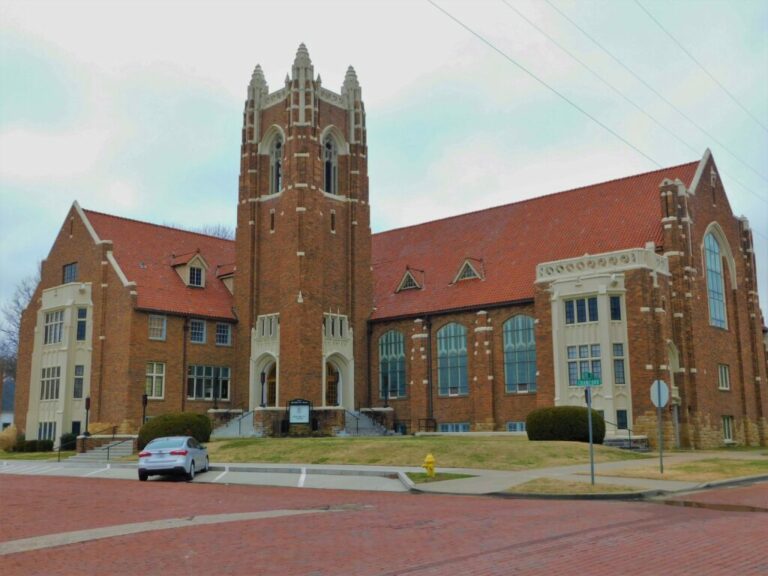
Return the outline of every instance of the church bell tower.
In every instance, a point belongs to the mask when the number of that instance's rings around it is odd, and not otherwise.
[[[323,87],[320,76],[316,75],[306,47],[301,43],[285,85],[271,93],[260,66],[256,66],[249,83],[243,118],[236,243],[235,301],[238,318],[239,373],[240,391],[248,375],[248,408],[255,411],[255,421],[268,435],[277,427],[289,401],[300,398],[311,401],[320,427],[326,430],[343,424],[345,410],[354,410],[367,387],[366,324],[372,310],[371,243],[365,116],[360,87],[355,71],[350,65],[339,94]]]

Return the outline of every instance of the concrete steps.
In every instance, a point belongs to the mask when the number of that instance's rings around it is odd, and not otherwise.
[[[104,462],[119,459],[133,454],[133,440],[118,440],[96,448],[91,449],[84,453],[79,453],[69,458],[68,461],[73,462]]]
[[[380,424],[362,412],[347,410],[345,417],[345,427],[342,433],[336,434],[340,436],[383,436],[388,434],[387,430]]]
[[[228,422],[214,429],[211,434],[211,439],[238,438],[242,438],[259,437],[263,436],[263,431],[255,429],[254,422],[254,415],[253,411],[249,411],[232,419]]]
[[[639,435],[630,437],[626,436],[607,436],[604,438],[603,445],[605,446],[618,448],[640,452],[646,452],[650,451],[648,440],[647,436],[641,436]]]

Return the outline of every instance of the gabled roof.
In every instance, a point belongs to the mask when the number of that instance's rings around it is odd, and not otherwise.
[[[232,309],[233,303],[232,295],[220,279],[209,277],[204,289],[187,287],[172,266],[181,263],[174,255],[189,256],[189,260],[199,252],[206,262],[214,267],[235,261],[235,242],[197,233],[118,217],[88,210],[82,210],[99,239],[112,241],[114,257],[127,280],[136,283],[137,308],[178,314],[225,319],[235,319]]]
[[[659,185],[663,179],[679,180],[690,187],[700,161],[685,164],[506,205],[376,234],[372,241],[372,255],[375,307],[372,319],[390,318],[533,299],[536,265],[541,262],[644,246],[648,241],[661,245],[663,236]],[[483,281],[452,283],[462,263],[470,256],[483,262]],[[395,292],[406,267],[424,270],[423,289]]]

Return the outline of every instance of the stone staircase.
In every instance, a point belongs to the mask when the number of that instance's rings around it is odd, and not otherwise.
[[[214,429],[211,434],[211,440],[229,438],[242,438],[259,437],[263,436],[263,432],[254,428],[254,415],[253,411],[249,411],[230,420],[226,423]]]
[[[353,411],[347,410],[345,414],[345,428],[336,435],[339,436],[381,436],[390,434],[385,427],[378,423],[367,415],[359,411]]]
[[[76,454],[68,459],[69,462],[105,462],[119,459],[133,454],[133,439],[124,439],[114,441],[104,445],[90,449],[86,452]]]
[[[650,451],[649,444],[647,436],[638,435],[629,437],[629,436],[618,435],[614,436],[606,435],[603,442],[604,446],[612,447],[641,452],[646,452]]]

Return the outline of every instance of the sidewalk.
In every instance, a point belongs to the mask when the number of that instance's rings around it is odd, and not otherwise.
[[[196,476],[195,483],[241,484],[330,489],[469,495],[491,495],[513,497],[526,497],[526,493],[509,493],[508,489],[536,479],[551,479],[569,482],[591,483],[589,463],[575,465],[513,471],[503,471],[468,468],[446,468],[439,466],[439,454],[437,472],[467,474],[467,478],[415,484],[406,476],[408,472],[424,473],[421,467],[345,465],[275,464],[243,463],[211,464],[209,473]],[[710,487],[768,480],[768,474],[746,478],[732,478],[709,482],[698,482],[645,478],[630,478],[617,475],[619,471],[658,462],[658,456],[647,459],[595,463],[595,482],[599,485],[614,485],[630,487],[632,491],[620,492],[590,493],[529,494],[537,498],[635,499],[702,489]],[[60,463],[55,462],[14,460],[0,462],[0,474],[95,477],[129,480],[136,478],[136,462],[89,463],[64,461]],[[768,459],[768,454],[757,452],[700,452],[671,453],[664,456],[665,469],[676,464],[716,457],[720,459]]]
[[[438,467],[438,472],[470,474],[475,476],[471,478],[414,484],[412,490],[427,493],[454,494],[498,495],[515,486],[520,485],[532,480],[543,478],[572,482],[591,483],[590,464],[535,469],[520,471],[499,471],[457,468],[446,468]],[[664,493],[683,492],[711,487],[735,484],[753,481],[768,480],[768,474],[764,475],[740,478],[732,478],[715,481],[700,482],[612,476],[611,473],[638,467],[639,462],[645,464],[649,461],[659,462],[658,455],[647,460],[633,460],[599,463],[595,464],[595,484],[627,486],[633,488],[636,492],[615,492],[579,494],[559,494],[563,497],[608,498],[619,498],[652,496]],[[716,457],[722,459],[746,459],[765,458],[763,454],[746,452],[714,452],[701,451],[693,452],[664,454],[664,469],[671,465]],[[525,493],[514,493],[518,496],[525,496]],[[536,497],[547,495],[531,494]],[[424,472],[420,469],[414,471]]]

